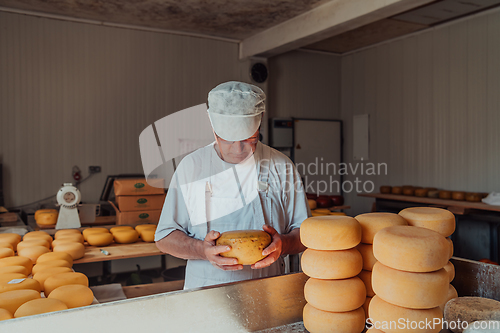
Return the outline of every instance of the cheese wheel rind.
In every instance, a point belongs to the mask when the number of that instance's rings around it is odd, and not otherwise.
[[[52,291],[48,297],[50,299],[57,299],[65,303],[69,308],[73,308],[85,306],[92,304],[94,297],[94,295],[91,289],[85,286],[76,284],[70,285],[64,285],[57,288]]]
[[[444,311],[444,319],[448,322],[464,322],[471,323],[475,321],[486,320],[500,320],[500,302],[495,300],[481,297],[459,297],[450,300],[446,303]],[[462,329],[456,329],[452,332],[462,332]]]
[[[140,231],[140,238],[145,242],[154,242],[155,232],[154,228],[149,230],[147,229]]]
[[[450,236],[455,230],[455,217],[453,213],[445,209],[430,207],[413,207],[407,208],[399,212],[400,215],[407,220],[409,225],[412,226],[427,228],[435,231],[446,237]]]
[[[329,312],[320,310],[315,308],[310,304],[306,304],[303,310],[303,320],[305,328],[312,333],[358,333],[363,331],[365,323],[365,315],[362,307],[359,308],[353,311],[345,312]]]
[[[372,286],[372,272],[370,271],[362,270],[358,275],[359,278],[361,279],[365,286],[366,290],[366,294],[368,297],[372,297],[376,294],[375,293]]]
[[[82,235],[82,233],[77,229],[59,229],[54,235],[54,240],[59,239],[57,238],[62,237],[66,235],[78,234]]]
[[[363,265],[363,259],[357,248],[335,251],[323,251],[310,249],[306,249],[301,256],[301,266],[303,271],[307,276],[320,279],[344,279],[353,277],[357,275],[361,272]]]
[[[83,244],[84,243],[84,239],[83,235],[78,233],[73,233],[75,234],[68,234],[62,235],[56,240],[53,241],[55,242],[70,241],[75,242],[79,242]]]
[[[14,251],[16,251],[17,245],[21,240],[22,238],[19,234],[13,233],[1,233],[0,236],[0,242],[4,242],[8,243],[12,245]]]
[[[18,255],[21,256],[25,257],[30,258],[33,264],[35,264],[39,256],[43,255],[42,254],[50,252],[50,251],[51,250],[44,246],[38,245],[40,246],[35,246],[24,248],[20,250],[18,250]]]
[[[65,267],[48,267],[36,273],[33,277],[33,279],[37,280],[40,284],[42,292],[43,291],[45,290],[44,283],[48,277],[58,274],[70,272],[73,272],[71,268]]]
[[[27,276],[31,273],[26,269],[26,267],[19,265],[15,265],[11,266],[8,266],[0,267],[0,277],[2,274],[11,273],[19,273]]]
[[[443,268],[446,270],[449,276],[449,282],[451,283],[455,277],[455,270],[454,265],[450,262],[448,262]]]
[[[358,215],[354,218],[360,223],[362,230],[362,236],[361,243],[369,244],[373,244],[373,239],[376,233],[381,230],[387,227],[397,225],[408,225],[408,222],[404,218],[397,214],[392,213],[375,212],[371,213],[367,213]]]
[[[13,266],[22,266],[26,268],[26,272],[28,272],[24,275],[28,275],[31,274],[33,263],[30,258],[24,257],[19,255],[17,256],[2,258],[0,260],[0,267]]]
[[[59,260],[45,261],[47,262],[37,263],[37,264],[33,266],[32,273],[34,276],[38,272],[47,268],[52,267],[66,267],[70,268],[73,266],[68,261],[61,259],[57,259]]]
[[[444,314],[444,310],[446,303],[452,299],[459,297],[458,296],[458,294],[456,290],[452,284],[449,284],[449,288],[446,300],[440,305],[441,311],[442,309]]]
[[[75,260],[82,258],[85,254],[85,246],[82,244],[78,242],[69,242],[67,243],[62,243],[54,247],[53,251],[56,252],[65,252],[67,253]]]
[[[65,260],[72,266],[73,262],[73,258],[68,253],[62,252],[51,252],[43,254],[37,259],[37,264],[43,263],[47,261],[60,260],[60,259]]]
[[[366,318],[370,317],[368,315],[368,313],[369,305],[371,301],[372,297],[369,297],[367,296],[365,301],[363,305],[363,310],[364,308]]]
[[[113,232],[112,234],[116,243],[123,244],[128,244],[136,242],[138,240],[139,236],[138,232],[133,229],[128,230],[124,229],[125,230],[118,230]]]
[[[10,311],[6,310],[7,309],[0,308],[0,321],[6,320],[14,318]]]
[[[15,313],[16,310],[23,304],[31,300],[40,298],[41,297],[39,292],[35,290],[29,289],[23,289],[19,290],[8,291],[0,294],[0,308],[6,309],[11,313]]]
[[[92,246],[96,246],[100,247],[109,245],[113,242],[114,238],[112,234],[110,233],[98,232],[94,232],[96,233],[91,233],[87,235],[87,243]]]
[[[101,227],[95,227],[93,228],[88,228],[83,230],[82,232],[85,242],[87,239],[88,234],[96,232],[102,232],[109,233],[109,231],[107,228]]]
[[[0,283],[0,293],[1,293],[14,290],[29,289],[35,290],[40,293],[41,291],[41,287],[38,281],[35,280],[31,278],[27,278],[22,281],[23,282],[8,284],[10,283],[4,282]]]
[[[15,255],[13,249],[7,248],[0,248],[0,258],[2,258],[11,257]]]
[[[325,311],[336,312],[343,312],[352,311],[362,307],[366,299],[366,291],[364,283],[357,277],[339,280],[325,280],[312,278],[308,279],[304,287],[304,294],[306,301],[317,309]]]
[[[46,240],[42,238],[32,238],[30,239],[24,240],[18,243],[17,246],[17,250],[18,252],[26,248],[32,247],[35,246],[44,246],[50,249],[51,247],[50,243]]]
[[[62,273],[53,275],[47,278],[44,283],[44,290],[46,295],[49,296],[52,291],[59,287],[64,285],[77,284],[83,285],[87,287],[89,283],[87,278],[84,274],[76,272],[70,272],[66,273]]]
[[[319,250],[341,250],[353,248],[359,244],[361,240],[361,227],[358,221],[352,217],[342,216],[320,216],[318,217],[311,217],[307,219],[301,224],[300,233],[300,237],[302,244],[308,248]]]
[[[65,310],[69,308],[61,301],[56,299],[42,298],[41,299],[37,299],[29,301],[20,306],[16,312],[15,311],[14,317],[16,318],[34,315],[38,314],[51,312]]]
[[[371,271],[372,270],[374,265],[377,261],[373,253],[373,245],[369,244],[360,243],[356,248],[361,254],[363,259],[363,270]]]

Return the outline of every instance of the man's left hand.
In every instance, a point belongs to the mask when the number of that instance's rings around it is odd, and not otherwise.
[[[283,240],[281,235],[273,228],[264,224],[263,230],[272,236],[272,241],[270,245],[263,250],[262,255],[267,257],[259,261],[251,266],[252,269],[261,269],[269,266],[273,263],[278,260],[282,252],[283,246]]]

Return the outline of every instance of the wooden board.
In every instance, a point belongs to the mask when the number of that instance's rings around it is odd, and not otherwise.
[[[142,241],[130,244],[114,244],[109,246],[103,247],[86,246],[85,255],[83,258],[74,261],[74,264],[88,263],[93,262],[99,262],[120,259],[162,255],[163,253],[157,248],[155,243],[146,243]],[[106,250],[110,255],[105,255],[100,251],[101,249]]]

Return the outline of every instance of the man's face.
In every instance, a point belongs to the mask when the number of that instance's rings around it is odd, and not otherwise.
[[[259,136],[259,129],[251,137],[245,140],[241,141],[228,141],[224,140],[215,134],[215,138],[222,158],[225,162],[235,164],[241,163],[255,152],[256,146],[258,142]]]

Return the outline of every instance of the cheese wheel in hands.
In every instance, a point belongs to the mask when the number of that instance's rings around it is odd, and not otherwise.
[[[79,234],[82,235],[82,233],[77,229],[61,229],[56,232],[54,236],[54,239],[58,239],[59,237],[63,237],[67,235]]]
[[[33,277],[33,279],[37,280],[40,284],[41,290],[45,290],[44,284],[47,278],[51,276],[63,273],[72,272],[73,272],[71,268],[67,267],[49,267],[44,269],[37,272]]]
[[[68,261],[61,259],[57,260],[47,261],[46,262],[38,263],[37,264],[33,266],[32,273],[34,275],[38,272],[44,269],[51,267],[66,267],[70,268],[73,266]]]
[[[431,229],[441,234],[445,237],[450,236],[455,230],[455,217],[453,213],[445,209],[430,207],[413,207],[411,208],[407,208],[399,212],[399,215],[406,219],[409,225]]]
[[[376,233],[381,230],[387,227],[397,225],[408,225],[408,222],[398,214],[388,213],[375,212],[373,213],[367,213],[358,215],[354,218],[360,223],[362,230],[362,236],[361,243],[369,244],[373,244],[373,239]]]
[[[414,272],[429,272],[438,270],[444,267],[447,263],[449,259],[449,245],[445,237],[438,233],[429,229],[419,227],[405,226],[393,226],[381,230],[375,235],[373,247],[374,255],[377,260],[386,266],[403,271]]]
[[[322,216],[320,217],[312,217],[305,220],[302,224],[300,230],[300,238],[303,245],[309,248],[317,250],[341,250],[353,248],[361,242],[361,226],[354,218],[345,216]]]
[[[454,265],[450,262],[448,262],[444,267],[444,268],[448,274],[449,278],[449,282],[451,283],[455,277],[455,270]]]
[[[100,227],[97,227],[93,228],[88,228],[83,230],[82,234],[84,237],[85,242],[87,239],[88,234],[95,233],[109,233],[109,230],[106,228]]]
[[[439,306],[431,309],[412,309],[396,306],[385,301],[377,295],[372,298],[369,307],[369,317],[374,327],[388,333],[410,333],[414,332],[425,333],[435,333],[440,332],[441,328],[443,313]],[[422,329],[409,326],[413,323],[417,325],[422,322]],[[432,324],[428,327],[424,324],[429,322]],[[437,325],[433,325],[434,321]]]
[[[366,291],[364,283],[357,277],[339,280],[325,280],[312,278],[308,279],[304,287],[304,293],[306,301],[317,309],[325,311],[336,312],[343,312],[356,310],[362,306],[366,299]]]
[[[127,230],[128,229],[124,229],[122,230],[118,230],[113,233],[114,241],[117,243],[122,244],[126,244],[133,243],[137,241],[139,236],[138,232],[133,229]]]
[[[14,251],[16,251],[17,248],[17,244],[21,241],[21,237],[19,234],[13,233],[0,233],[0,242],[5,243],[3,242],[8,243],[12,245]]]
[[[40,264],[48,261],[59,260],[65,260],[71,265],[68,267],[71,267],[73,263],[73,259],[68,253],[62,252],[51,252],[41,255],[37,260],[37,264]]]
[[[37,299],[29,301],[20,306],[16,312],[15,311],[14,317],[16,318],[34,315],[44,313],[59,311],[69,309],[62,301],[56,299],[42,298],[41,299]]]
[[[363,270],[371,271],[373,267],[373,266],[377,261],[373,253],[373,245],[369,244],[360,243],[356,248],[361,254],[363,259]]]
[[[457,298],[458,296],[458,294],[456,290],[453,285],[449,284],[449,288],[447,296],[446,301],[441,304],[440,307],[443,311],[444,313],[444,310],[446,303],[452,299]]]
[[[53,251],[56,252],[65,252],[67,253],[75,260],[82,258],[85,254],[85,246],[82,244],[78,242],[69,242],[67,243],[62,243],[54,248]]]
[[[408,272],[392,269],[378,262],[374,265],[372,275],[372,286],[375,293],[386,302],[403,307],[415,309],[428,309],[437,307],[445,301],[449,290],[449,274],[443,269],[432,272],[422,273]]]
[[[38,291],[30,289],[25,289],[21,290],[16,290],[0,293],[0,308],[6,309],[11,313],[15,313],[16,310],[23,304],[31,300],[41,298],[40,294]]]
[[[320,310],[315,308],[310,304],[306,304],[303,310],[303,320],[305,328],[311,333],[359,333],[363,331],[365,323],[365,315],[362,307],[359,308],[353,311],[345,312],[329,312]]]
[[[61,286],[53,290],[50,294],[48,298],[51,299],[57,299],[61,301],[66,304],[69,308],[73,308],[85,306],[92,304],[94,297],[93,293],[91,289],[85,286],[77,284],[73,284],[71,285],[67,285]]]
[[[11,257],[15,255],[14,251],[12,249],[8,248],[0,248],[0,258]]]
[[[0,309],[0,321],[6,320],[14,318],[12,314],[12,313],[5,309],[1,308]]]
[[[30,258],[33,264],[35,264],[39,256],[43,255],[42,254],[50,252],[50,251],[51,250],[44,246],[31,246],[33,247],[28,247],[18,251],[19,256]]]
[[[88,287],[88,279],[85,274],[74,272],[70,272],[66,273],[62,273],[50,276],[46,279],[44,283],[44,287],[45,295],[50,296],[50,293],[57,288],[64,285],[79,284]]]
[[[245,265],[252,265],[266,257],[262,255],[263,250],[272,242],[271,235],[262,230],[238,230],[234,231],[229,231],[222,233],[216,241],[216,246],[226,245],[232,248],[228,251],[220,254],[222,257],[235,258],[238,260],[238,264]]]
[[[301,256],[301,266],[304,273],[311,277],[321,279],[344,279],[356,276],[362,270],[363,262],[361,255],[357,249],[353,248],[353,249],[334,251],[323,251],[310,249],[306,249]]]
[[[22,266],[26,268],[26,272],[25,275],[27,275],[31,274],[33,263],[30,258],[25,257],[21,256],[16,256],[12,257],[0,258],[0,267],[13,266]]]
[[[31,278],[25,278],[25,279],[17,283],[0,282],[0,293],[6,292],[8,291],[26,289],[32,289],[38,291],[36,292],[41,292],[41,287],[38,281],[35,280]]]
[[[33,239],[24,240],[20,242],[17,246],[17,250],[18,252],[26,248],[32,247],[35,246],[44,246],[49,249],[51,248],[51,247],[50,243],[46,240],[41,238],[31,238]]]
[[[87,243],[92,246],[96,246],[100,247],[109,245],[113,242],[114,238],[112,234],[111,233],[97,232],[95,233],[91,233],[87,235]]]

